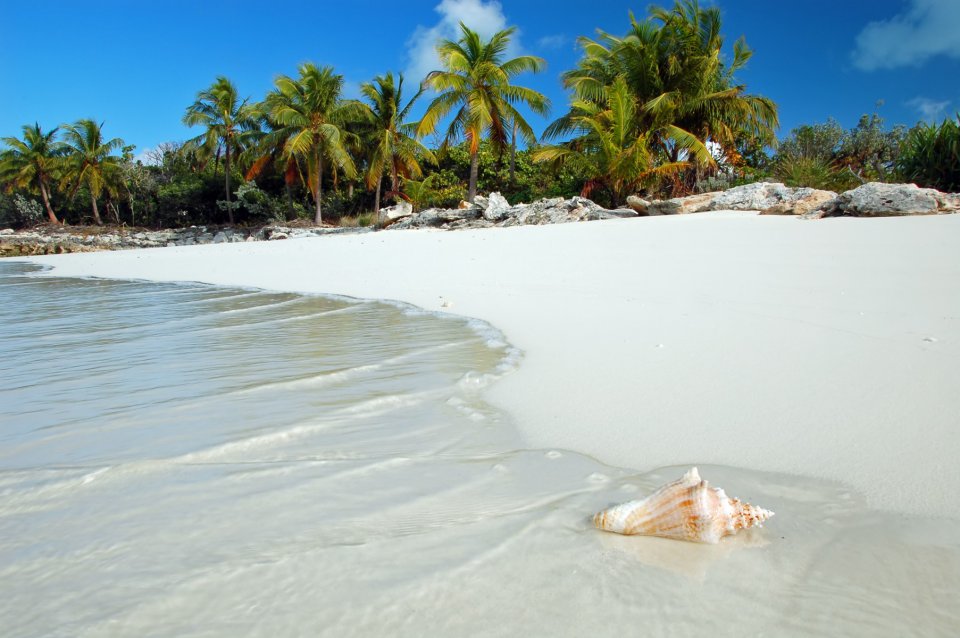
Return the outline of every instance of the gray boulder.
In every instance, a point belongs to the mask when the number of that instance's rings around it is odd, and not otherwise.
[[[837,196],[836,192],[807,188],[789,189],[793,191],[780,202],[760,211],[762,215],[796,215],[800,216],[810,214],[830,206]]]
[[[655,200],[648,205],[647,212],[650,216],[661,215],[684,214],[703,212],[710,210],[711,204],[717,193],[706,193],[679,198],[674,198],[666,200]]]
[[[380,209],[380,218],[387,223],[393,222],[403,218],[408,217],[413,214],[413,208],[411,204],[405,200],[401,200],[393,206]]]
[[[720,210],[759,211],[763,214],[783,214],[800,215],[828,205],[836,198],[836,193],[808,188],[790,188],[781,183],[761,182],[732,188],[725,191],[700,194],[666,200],[656,200],[647,204],[646,211],[648,215],[685,214]],[[638,207],[631,204],[636,211]]]
[[[647,215],[650,202],[639,197],[639,196],[632,195],[627,197],[627,201],[626,202],[628,207],[640,215]]]
[[[715,194],[710,205],[711,210],[723,210],[762,211],[794,197],[794,190],[781,183],[760,182],[736,187]]]
[[[781,183],[769,182],[761,182],[737,187],[716,194],[710,206],[710,210],[728,210],[761,211],[761,214],[779,214],[800,215],[817,209],[831,201],[838,195],[834,192],[807,188],[792,188]]]
[[[509,202],[498,192],[494,192],[489,194],[483,214],[483,217],[489,221],[499,221],[503,219],[509,214],[510,208]]]
[[[875,216],[926,215],[956,212],[960,211],[960,195],[943,193],[932,188],[921,188],[913,184],[889,184],[873,182],[840,194],[828,211],[831,215]]]

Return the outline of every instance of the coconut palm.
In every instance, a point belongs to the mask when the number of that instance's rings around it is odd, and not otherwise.
[[[369,102],[368,120],[370,127],[369,139],[371,144],[366,181],[368,187],[375,187],[375,213],[379,219],[382,180],[385,172],[390,172],[390,193],[394,198],[399,195],[399,178],[418,179],[422,176],[420,157],[435,164],[434,154],[411,135],[413,126],[405,121],[412,107],[423,92],[422,87],[404,106],[403,99],[403,75],[399,74],[396,82],[392,73],[388,73],[384,76],[377,76],[374,80],[361,86],[361,93]]]
[[[703,141],[710,140],[728,150],[734,147],[739,136],[744,134],[768,141],[774,139],[774,131],[779,125],[776,104],[768,98],[745,93],[746,87],[736,82],[735,73],[744,67],[753,54],[742,37],[733,44],[733,61],[728,66],[723,64],[721,53],[724,40],[720,33],[721,23],[719,7],[701,8],[696,0],[678,0],[672,10],[655,7],[651,10],[652,19],[661,22],[664,30],[672,34],[672,39],[683,43],[683,52],[687,57],[686,68],[675,75],[676,88],[664,92],[647,105],[648,110],[662,120],[669,119],[678,126],[695,134]]]
[[[538,72],[546,66],[542,58],[526,55],[504,60],[510,39],[515,31],[513,27],[497,32],[487,42],[461,22],[461,36],[458,41],[446,40],[440,43],[437,48],[444,69],[432,71],[424,81],[424,85],[439,93],[431,102],[417,128],[418,138],[433,133],[442,119],[456,109],[455,115],[445,131],[444,146],[464,135],[468,144],[471,159],[468,197],[471,203],[476,195],[479,144],[482,137],[488,136],[496,150],[503,152],[508,146],[508,133],[515,124],[520,137],[528,144],[536,143],[536,135],[514,105],[523,103],[537,114],[546,114],[549,109],[549,99],[533,89],[511,84],[511,78],[525,71]]]
[[[183,123],[189,126],[205,126],[205,132],[187,142],[186,148],[196,150],[208,156],[215,155],[217,162],[222,151],[224,157],[225,179],[225,193],[229,222],[234,224],[233,211],[230,205],[231,189],[230,185],[232,160],[253,142],[260,130],[260,114],[255,105],[248,103],[248,99],[241,100],[234,84],[226,77],[220,75],[210,87],[198,93],[196,101],[188,107],[183,117]]]
[[[296,183],[304,181],[296,156],[284,153],[285,140],[278,136],[276,132],[282,127],[273,122],[269,118],[265,118],[264,126],[267,130],[259,142],[248,150],[250,167],[245,176],[250,181],[257,179],[268,166],[272,165],[276,172],[283,175],[284,187],[289,215],[294,215],[293,198],[293,188]]]
[[[753,55],[742,38],[734,44],[732,63],[723,65],[720,11],[715,7],[702,9],[696,0],[678,0],[672,9],[652,8],[650,18],[639,22],[630,14],[631,28],[626,36],[618,37],[601,32],[597,39],[580,38],[584,54],[576,69],[563,73],[564,86],[573,90],[576,100],[604,101],[616,78],[622,77],[639,105],[633,122],[637,132],[652,131],[650,143],[668,163],[683,160],[684,147],[674,143],[673,136],[666,134],[672,126],[696,137],[703,143],[710,141],[732,154],[738,140],[749,137],[771,142],[778,123],[776,106],[769,98],[746,94],[745,86],[737,84],[734,75]],[[578,113],[573,107],[570,112],[550,125],[544,134],[548,138],[563,138],[575,130]]]
[[[658,162],[651,142],[656,138],[668,140],[694,161],[705,163],[712,162],[708,148],[694,136],[676,126],[668,125],[663,128],[637,132],[635,118],[640,107],[627,85],[625,77],[619,76],[610,87],[605,87],[603,99],[573,101],[570,127],[580,134],[564,144],[539,148],[533,154],[534,161],[558,164],[574,156],[581,158],[592,176],[584,185],[581,195],[588,198],[596,190],[606,191],[615,207],[620,206],[626,197],[654,178],[672,174],[689,166],[689,161]]]
[[[8,188],[21,188],[41,195],[50,223],[60,223],[50,203],[50,183],[54,178],[58,168],[58,164],[64,153],[64,145],[55,139],[60,128],[55,128],[46,134],[36,122],[33,126],[23,125],[23,138],[7,137],[1,139],[7,148],[0,152],[0,179],[7,183]]]
[[[356,177],[356,167],[346,148],[345,138],[350,135],[344,128],[346,122],[357,117],[361,105],[355,102],[345,102],[340,99],[344,77],[334,73],[332,67],[318,67],[312,63],[304,63],[299,68],[299,77],[280,76],[275,81],[275,89],[268,94],[264,102],[264,111],[274,127],[263,139],[262,148],[281,148],[281,156],[288,161],[294,160],[297,167],[305,164],[308,186],[315,200],[315,224],[322,224],[322,183],[326,161],[342,171],[347,178]]]
[[[91,119],[82,119],[64,128],[65,143],[67,152],[61,184],[71,189],[71,199],[82,184],[86,186],[90,194],[94,222],[98,225],[102,225],[97,202],[104,189],[122,176],[121,164],[122,158],[112,154],[114,150],[124,147],[123,139],[115,138],[105,141],[102,134],[103,123],[98,124]]]

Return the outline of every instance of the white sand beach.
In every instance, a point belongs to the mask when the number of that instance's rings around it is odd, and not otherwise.
[[[492,388],[491,399],[511,413],[530,447],[570,449],[611,465],[641,471],[672,465],[714,464],[836,481],[862,494],[871,508],[932,517],[960,518],[960,397],[955,390],[960,371],[960,216],[865,219],[840,218],[811,221],[728,211],[695,215],[459,232],[423,231],[386,232],[285,241],[63,255],[32,260],[55,267],[55,275],[198,282],[296,292],[313,292],[409,302],[425,309],[460,314],[492,323],[525,355],[520,367]]]
[[[706,627],[721,635],[952,635],[960,620],[960,542],[957,537],[960,440],[960,216],[805,220],[716,211],[694,215],[469,231],[394,231],[290,240],[36,257],[30,261],[52,266],[50,288],[75,301],[37,298],[56,332],[13,333],[25,368],[49,369],[79,351],[48,394],[41,379],[26,380],[18,425],[5,450],[12,496],[1,503],[0,575],[8,633],[28,635],[283,635],[604,635],[639,626],[649,635],[700,635]],[[646,494],[692,467],[729,494],[777,513],[766,525],[708,545],[600,532],[590,524],[594,511]],[[427,327],[425,348],[405,343],[420,332],[390,314],[427,318],[406,308],[322,310],[330,300],[195,286],[163,287],[64,280],[62,276],[185,282],[404,301],[428,310],[480,319],[502,331]],[[491,386],[469,374],[429,392],[404,362],[411,346],[420,356],[509,362],[503,337],[523,353]],[[370,350],[360,361],[317,371],[313,361],[338,348],[332,320],[368,331]],[[80,297],[88,331],[70,334],[70,310]],[[225,312],[193,316],[211,303],[196,297],[225,298]]]

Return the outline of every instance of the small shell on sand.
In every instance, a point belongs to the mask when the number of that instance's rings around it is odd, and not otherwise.
[[[693,468],[680,479],[663,486],[645,499],[630,501],[602,511],[594,516],[594,525],[600,529],[627,535],[647,535],[712,544],[718,543],[722,537],[750,527],[759,526],[775,513],[727,496],[722,489],[709,486],[699,475],[697,468]]]

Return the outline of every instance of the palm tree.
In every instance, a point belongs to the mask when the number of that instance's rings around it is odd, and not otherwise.
[[[638,133],[652,130],[651,145],[670,163],[682,160],[684,147],[676,145],[670,135],[663,134],[672,126],[696,137],[703,143],[710,141],[720,145],[728,153],[732,153],[738,140],[749,137],[772,142],[778,122],[776,105],[768,98],[746,94],[744,86],[736,83],[734,74],[744,66],[753,54],[742,38],[735,43],[733,61],[726,67],[721,57],[720,11],[715,7],[701,9],[697,0],[677,0],[672,9],[652,8],[650,19],[640,22],[630,15],[631,29],[625,37],[617,37],[601,32],[597,40],[580,38],[584,54],[576,69],[563,73],[564,85],[574,91],[575,99],[602,102],[616,79],[622,76],[640,107],[636,112],[634,125]],[[576,129],[576,108],[547,127],[545,138],[563,138]]]
[[[262,148],[281,148],[281,154],[288,162],[305,163],[308,185],[315,200],[315,224],[322,224],[322,185],[325,161],[330,161],[335,168],[341,168],[346,178],[356,177],[356,167],[345,146],[345,138],[350,135],[343,128],[351,118],[356,119],[361,109],[358,102],[345,102],[340,99],[344,77],[334,73],[331,67],[318,67],[312,63],[304,63],[299,68],[299,79],[281,75],[275,81],[275,89],[268,94],[264,103],[264,109],[274,128],[263,139]]]
[[[371,147],[366,180],[368,188],[375,186],[375,213],[378,220],[381,200],[381,185],[384,172],[389,170],[392,197],[397,197],[399,193],[399,177],[416,179],[422,176],[419,156],[435,164],[434,155],[422,144],[411,136],[413,126],[405,121],[413,105],[423,92],[422,87],[404,106],[402,93],[404,77],[400,73],[395,83],[393,73],[388,73],[384,76],[377,76],[374,81],[361,85],[361,93],[370,102],[368,117],[371,128],[370,135]]]
[[[63,143],[55,141],[59,128],[55,128],[47,133],[43,133],[39,124],[32,125],[23,125],[23,140],[13,137],[6,137],[1,140],[8,148],[0,152],[0,179],[8,183],[8,188],[22,188],[40,194],[44,203],[50,223],[60,223],[50,203],[50,182],[54,177],[64,150]]]
[[[461,35],[459,41],[445,40],[436,47],[445,69],[432,71],[423,82],[425,86],[438,92],[417,127],[418,138],[433,133],[440,121],[456,108],[456,112],[446,131],[444,146],[463,135],[468,143],[471,160],[468,197],[471,202],[475,199],[478,173],[478,155],[480,140],[485,135],[489,137],[494,147],[502,152],[508,146],[508,132],[515,125],[520,136],[528,144],[536,143],[536,137],[529,125],[513,105],[523,103],[538,114],[546,114],[549,109],[549,100],[537,91],[509,83],[511,78],[525,71],[538,72],[545,67],[544,59],[533,56],[520,56],[504,61],[504,56],[511,37],[515,31],[513,27],[497,32],[485,43],[478,34],[460,23]]]
[[[603,99],[573,101],[569,125],[581,134],[564,144],[539,148],[533,154],[534,162],[549,162],[557,165],[572,157],[580,157],[592,176],[585,184],[580,195],[588,197],[597,189],[605,190],[611,198],[613,207],[621,206],[626,197],[654,178],[675,173],[690,165],[687,161],[658,163],[655,151],[651,145],[655,138],[666,139],[697,162],[708,163],[712,161],[709,150],[694,136],[676,126],[668,125],[663,128],[638,132],[635,126],[635,118],[640,107],[630,90],[624,77],[620,76],[605,90]]]
[[[115,177],[122,174],[120,157],[112,154],[114,150],[124,146],[123,140],[117,137],[104,142],[102,131],[103,123],[99,124],[89,119],[81,119],[74,124],[65,127],[65,140],[67,151],[64,174],[61,181],[62,185],[67,186],[72,184],[71,199],[82,184],[86,185],[90,194],[94,221],[98,226],[103,224],[100,216],[97,201],[106,186],[112,183]]]
[[[233,211],[230,205],[231,191],[230,183],[231,173],[231,160],[238,155],[253,141],[260,130],[260,115],[256,105],[248,104],[248,99],[240,100],[235,85],[226,77],[220,76],[209,88],[199,92],[196,101],[188,107],[183,117],[183,123],[189,126],[201,125],[207,128],[205,132],[187,142],[188,148],[196,149],[208,155],[215,155],[218,161],[222,150],[224,157],[225,179],[225,193],[229,222],[234,223]]]

